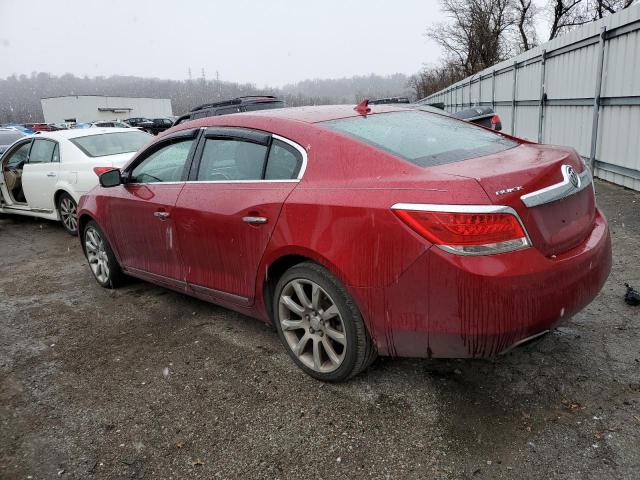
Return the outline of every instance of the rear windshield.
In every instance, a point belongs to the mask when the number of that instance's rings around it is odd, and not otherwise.
[[[348,135],[391,153],[419,166],[426,167],[455,162],[475,157],[497,153],[518,146],[518,143],[468,123],[443,116],[420,111],[409,111],[378,114],[329,121],[320,123],[331,129]]]
[[[86,154],[91,157],[97,157],[121,154],[124,153],[136,152],[150,140],[152,136],[138,130],[134,130],[130,132],[117,132],[86,136],[84,137],[71,138],[70,141]]]

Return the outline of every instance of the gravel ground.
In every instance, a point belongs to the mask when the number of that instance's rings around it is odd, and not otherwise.
[[[624,281],[640,287],[640,194],[598,182],[598,200],[611,224],[614,253],[613,271],[603,291],[591,305],[561,328],[540,341],[493,360],[378,359],[368,371],[344,385],[322,384],[307,377],[288,359],[271,327],[238,314],[140,281],[111,292],[96,285],[77,242],[54,223],[19,217],[0,217],[0,479],[264,478],[521,479],[640,479],[640,309],[623,303]]]

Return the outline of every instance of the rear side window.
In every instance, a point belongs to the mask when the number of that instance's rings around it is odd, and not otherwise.
[[[203,151],[197,176],[197,180],[202,181],[258,180],[262,179],[262,174],[267,151],[266,146],[239,140],[207,139]]]
[[[293,147],[277,139],[273,141],[269,155],[265,175],[265,180],[287,180],[297,178],[302,162],[302,155]]]
[[[53,162],[54,151],[56,150],[56,143],[52,141],[42,140],[34,140],[29,156],[29,164],[49,163]]]
[[[97,157],[129,153],[138,151],[144,145],[149,142],[152,136],[139,130],[134,130],[130,132],[117,132],[73,138],[69,140],[89,157]]]
[[[419,166],[426,167],[455,162],[475,157],[497,153],[518,146],[516,142],[465,122],[421,111],[405,111],[354,117],[324,122],[321,125],[352,137],[393,154]]]

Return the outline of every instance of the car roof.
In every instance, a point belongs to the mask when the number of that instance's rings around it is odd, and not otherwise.
[[[76,138],[95,135],[125,132],[139,131],[139,130],[127,128],[104,127],[106,128],[86,128],[65,130],[46,132],[41,132],[37,134],[29,135],[34,138],[50,138],[55,140]]]
[[[344,118],[361,116],[361,114],[355,111],[354,105],[326,105],[322,106],[291,107],[263,110],[226,115],[226,117],[231,117],[241,115],[245,118],[248,116],[263,117],[268,117],[310,123],[315,123]],[[407,112],[407,108],[400,107],[393,105],[371,105],[369,114],[374,114],[394,112]],[[208,117],[212,119],[221,117]]]

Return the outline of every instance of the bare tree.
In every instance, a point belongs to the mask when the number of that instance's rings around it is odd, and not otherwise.
[[[416,99],[420,99],[428,96],[458,81],[463,79],[466,75],[457,63],[444,61],[441,65],[426,67],[416,74],[409,78],[407,85],[413,92]]]
[[[519,53],[528,51],[529,50],[537,45],[537,38],[534,21],[534,17],[537,12],[536,6],[532,0],[517,0],[514,5],[518,40],[518,47]]]
[[[571,30],[573,28],[605,17],[608,15],[627,8],[638,1],[636,0],[553,0],[549,2],[548,7],[551,13],[551,25],[549,37],[550,40],[561,34]]]
[[[467,75],[471,75],[506,58],[511,51],[511,47],[504,35],[514,24],[513,0],[441,0],[442,11],[449,17],[450,22],[437,24],[433,30],[426,32],[428,36],[443,48],[448,62],[456,63]]]
[[[592,17],[594,20],[603,18],[608,15],[627,8],[633,4],[635,0],[591,0],[589,8],[592,12]]]
[[[559,34],[567,31],[576,26],[582,25],[590,21],[586,12],[584,0],[552,0],[549,5],[552,15],[552,20],[550,29],[549,40],[556,38]]]

